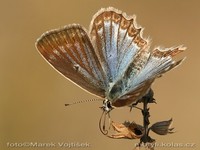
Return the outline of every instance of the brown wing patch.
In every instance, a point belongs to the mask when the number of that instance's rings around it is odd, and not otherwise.
[[[39,38],[36,44],[37,48],[43,57],[60,73],[66,77],[86,90],[90,92],[99,96],[104,97],[104,91],[105,83],[104,85],[105,76],[104,72],[95,53],[95,52],[88,36],[84,29],[79,25],[70,25],[65,27],[61,29],[51,31],[46,33]]]

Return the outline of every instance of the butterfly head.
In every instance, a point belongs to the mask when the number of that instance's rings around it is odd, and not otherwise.
[[[113,107],[111,101],[106,98],[103,102],[103,106],[101,108],[103,111],[108,112],[109,112],[113,109],[115,108]]]

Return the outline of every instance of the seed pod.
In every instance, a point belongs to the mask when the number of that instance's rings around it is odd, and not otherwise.
[[[150,128],[150,130],[151,130],[157,134],[160,135],[166,135],[170,133],[174,133],[172,130],[175,128],[171,128],[172,120],[171,118],[170,120],[166,121],[157,122],[153,124]]]

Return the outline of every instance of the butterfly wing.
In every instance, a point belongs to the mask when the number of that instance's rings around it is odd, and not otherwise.
[[[181,64],[181,63],[184,59],[179,60],[177,61],[173,60],[173,57],[182,52],[186,49],[183,47],[179,46],[179,47],[162,50],[158,49],[153,50],[146,63],[142,69],[136,74],[132,77],[131,73],[126,73],[123,78],[116,82],[111,91],[110,92],[110,96],[114,97],[113,104],[113,106],[119,107],[129,105],[133,103],[134,101],[138,100],[143,97],[147,93],[151,86],[151,85],[155,79],[159,77],[166,72],[169,71],[174,68]],[[125,87],[123,88],[118,88],[120,87]]]
[[[96,15],[95,14],[91,23],[89,32],[91,37],[92,42],[95,47],[96,54],[102,65],[106,73],[108,85],[109,86],[117,80],[122,77],[124,73],[140,49],[144,49],[146,51],[142,51],[147,55],[148,51],[147,47],[147,43],[140,35],[141,28],[136,28],[134,25],[134,17],[129,17],[125,14],[122,14],[122,12],[114,8],[110,7],[106,8],[100,10]]]
[[[102,65],[105,70],[108,79],[107,96],[108,99],[112,100],[113,103],[126,93],[123,91],[127,88],[128,84],[128,77],[136,75],[144,66],[150,54],[148,40],[145,40],[141,35],[142,28],[137,27],[134,16],[128,16],[124,13],[114,8],[110,7],[108,8],[102,9],[94,16],[90,26],[90,34],[93,45],[95,45],[95,49],[97,56],[102,64]],[[126,97],[122,100],[127,99]],[[128,73],[129,75],[125,77]]]
[[[138,86],[140,86],[140,84],[146,82],[146,81],[154,79],[161,76],[164,73],[174,68],[180,64],[184,59],[183,59],[176,61],[172,58],[181,52],[182,52],[186,49],[185,48],[180,46],[181,47],[172,48],[163,50],[157,49],[153,50],[148,60],[145,65],[138,74],[134,77],[131,78],[133,79],[129,81],[127,88],[127,93],[131,92],[132,91]]]
[[[51,31],[44,34],[37,40],[36,45],[37,48],[40,53],[47,61],[54,68],[65,77],[69,79],[84,89],[92,93],[101,97],[105,97],[105,74],[97,57],[95,53],[94,49],[86,32],[80,25],[74,24],[65,27],[61,29]]]

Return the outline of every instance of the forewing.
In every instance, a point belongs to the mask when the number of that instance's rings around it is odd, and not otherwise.
[[[145,57],[148,58],[146,55],[148,55],[148,46],[147,41],[142,38],[140,34],[141,28],[136,27],[135,18],[132,16],[128,16],[120,11],[116,9],[110,7],[108,8],[102,9],[94,16],[90,26],[90,34],[92,42],[95,47],[96,54],[105,70],[108,79],[108,83],[116,82],[120,78],[122,77],[124,73],[133,61],[139,51],[144,50],[141,52],[145,53]]]
[[[51,31],[44,34],[36,41],[36,46],[40,53],[47,61],[54,68],[60,73],[84,89],[96,95],[103,97],[105,96],[104,92],[105,86],[105,75],[97,57],[95,53],[94,49],[86,32],[80,25],[73,24],[65,27],[61,29]]]

